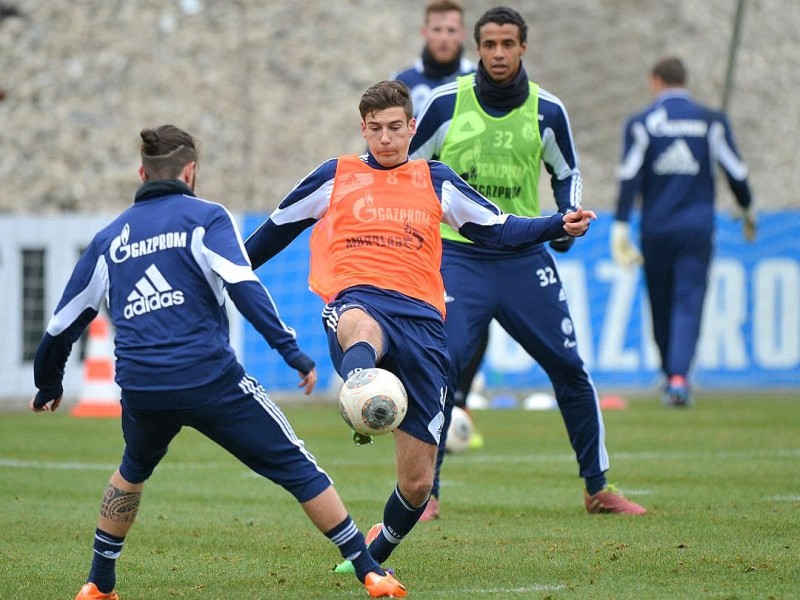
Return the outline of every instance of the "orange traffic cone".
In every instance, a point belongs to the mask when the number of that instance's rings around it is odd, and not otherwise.
[[[114,380],[114,363],[113,342],[110,332],[110,328],[107,316],[101,313],[89,325],[86,355],[83,366],[84,370],[83,383],[79,401],[71,410],[72,415],[78,417],[117,417],[121,416],[120,390]]]

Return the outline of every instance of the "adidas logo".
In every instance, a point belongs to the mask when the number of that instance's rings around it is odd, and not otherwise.
[[[160,309],[183,304],[184,300],[183,292],[179,290],[174,290],[154,264],[147,268],[143,277],[135,284],[135,288],[127,297],[128,304],[124,307],[124,315],[127,319]]]
[[[700,167],[698,162],[693,155],[690,148],[684,139],[677,139],[663,152],[660,154],[653,164],[653,170],[656,175],[695,175],[699,172]]]

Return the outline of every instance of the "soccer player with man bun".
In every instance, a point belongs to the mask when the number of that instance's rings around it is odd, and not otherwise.
[[[64,368],[72,346],[106,301],[115,330],[116,380],[122,391],[122,428],[125,444],[122,460],[105,490],[95,533],[93,559],[89,575],[75,600],[116,600],[116,561],[138,512],[144,484],[168,450],[169,444],[184,426],[194,428],[230,452],[253,471],[282,486],[295,497],[316,527],[336,544],[372,597],[403,597],[406,589],[371,558],[362,535],[348,514],[330,479],[298,438],[282,412],[259,383],[243,371],[229,342],[229,329],[225,301],[226,295],[300,377],[299,387],[310,395],[318,379],[314,362],[298,348],[294,332],[281,321],[271,297],[251,269],[235,219],[222,205],[198,198],[194,191],[199,156],[194,139],[174,125],[141,130],[141,185],[131,206],[93,238],[74,270],[37,351],[34,363],[35,384],[39,391],[29,405],[34,412],[56,411],[62,401]]]

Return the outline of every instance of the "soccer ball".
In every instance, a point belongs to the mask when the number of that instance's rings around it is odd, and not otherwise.
[[[405,416],[408,404],[407,393],[401,381],[391,372],[378,368],[369,368],[357,372],[345,381],[339,394],[339,407],[342,418],[356,432],[367,435],[380,435],[388,433],[397,428]]]
[[[459,453],[465,451],[469,446],[470,440],[473,433],[473,423],[470,415],[463,409],[454,405],[452,412],[451,420],[447,435],[445,448],[448,452],[455,453]]]

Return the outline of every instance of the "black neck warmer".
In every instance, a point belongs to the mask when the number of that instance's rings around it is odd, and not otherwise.
[[[436,61],[431,54],[427,46],[422,50],[422,59],[424,75],[432,79],[442,79],[455,73],[459,70],[461,58],[462,58],[463,48],[460,49],[458,54],[453,61],[446,63],[441,63]]]
[[[529,84],[526,72],[521,63],[518,73],[511,82],[504,85],[498,85],[487,73],[481,61],[478,65],[478,69],[475,76],[477,96],[481,104],[487,107],[505,111],[509,111],[522,105],[527,100],[529,93]]]
[[[177,179],[160,179],[158,180],[150,180],[145,182],[140,186],[135,195],[135,201],[147,200],[153,198],[176,194],[182,194],[191,196],[195,196],[194,192],[184,183]]]

